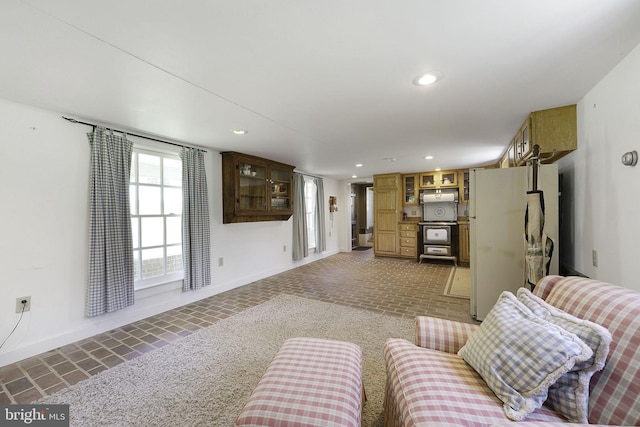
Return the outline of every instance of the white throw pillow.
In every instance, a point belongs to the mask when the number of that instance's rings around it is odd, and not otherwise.
[[[548,398],[545,404],[567,417],[570,421],[578,423],[588,423],[589,382],[594,373],[600,370],[604,367],[612,337],[609,331],[600,325],[589,321],[577,318],[547,303],[540,298],[534,295],[527,288],[520,288],[517,293],[517,298],[537,316],[554,324],[578,336],[584,343],[590,347],[593,353],[592,357],[583,362],[576,363],[574,367],[549,388]]]
[[[503,403],[503,409],[506,416],[515,421],[521,420],[542,406],[547,397],[548,388],[561,376],[571,369],[577,363],[589,359],[592,355],[592,350],[575,335],[535,315],[510,292],[503,292],[494,306],[476,332],[471,335],[458,354],[481,375],[489,387]]]

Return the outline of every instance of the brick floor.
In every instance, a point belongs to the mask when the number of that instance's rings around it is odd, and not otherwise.
[[[139,321],[45,353],[0,368],[0,404],[28,403],[72,385],[98,373],[187,336],[197,330],[282,294],[287,294],[374,311],[383,314],[412,318],[418,315],[426,315],[473,323],[469,310],[469,300],[444,296],[443,291],[451,268],[451,264],[427,263],[418,264],[414,260],[374,257],[373,250],[337,254],[323,259]]]

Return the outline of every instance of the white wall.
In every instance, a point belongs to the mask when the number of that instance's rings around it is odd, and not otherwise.
[[[301,262],[291,262],[291,221],[222,225],[221,156],[210,150],[207,155],[208,177],[211,200],[212,272],[213,284],[203,290],[185,293],[175,290],[153,297],[138,298],[133,307],[92,319],[84,318],[84,304],[87,270],[88,143],[86,137],[87,127],[66,122],[56,113],[6,101],[0,99],[0,283],[0,340],[7,336],[20,316],[14,312],[16,297],[32,296],[32,310],[25,314],[18,328],[0,351],[0,367],[24,358],[250,282],[319,259],[313,255]],[[640,204],[640,166],[626,168],[619,160],[624,151],[640,150],[640,45],[578,103],[578,150],[560,160],[559,165],[565,179],[564,204],[569,220],[563,224],[561,249],[568,266],[591,277],[640,290],[636,267],[638,260],[640,233],[637,221]],[[338,195],[339,212],[327,215],[327,250],[323,256],[349,249],[349,183],[325,179],[325,196]],[[598,250],[598,267],[592,267],[592,249]],[[224,267],[217,267],[218,257],[224,257]]]
[[[161,295],[147,296],[137,293],[135,306],[89,320],[84,315],[85,290],[87,279],[87,254],[89,147],[86,135],[90,127],[70,123],[62,119],[60,114],[0,99],[0,272],[0,342],[8,336],[20,317],[15,311],[16,297],[31,296],[31,311],[25,314],[17,329],[0,350],[0,366],[112,329],[142,318],[237,287],[338,252],[341,245],[340,230],[344,229],[343,218],[327,213],[327,251],[320,255],[311,254],[303,261],[293,262],[291,258],[292,220],[237,224],[222,224],[221,156],[210,149],[207,154],[207,175],[210,200],[212,252],[212,285],[198,291],[185,293],[174,287]],[[326,178],[324,184],[327,203],[329,195],[341,194],[343,184]],[[224,257],[224,266],[218,267],[218,257]]]
[[[640,44],[626,57],[578,103],[578,150],[559,161],[560,171],[564,176],[563,205],[566,211],[568,220],[563,225],[561,243],[564,258],[568,266],[590,277],[638,290],[640,286],[638,275],[640,228],[638,221],[640,209],[640,166],[630,167],[622,165],[621,157],[626,151],[640,150]],[[597,251],[597,268],[592,264],[592,249]]]

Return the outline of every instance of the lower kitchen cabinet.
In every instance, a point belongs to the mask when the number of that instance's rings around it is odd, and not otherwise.
[[[418,241],[417,237],[418,229],[418,225],[414,222],[400,222],[399,225],[399,238],[400,256],[410,258],[417,258],[418,253],[417,248]]]
[[[468,222],[462,222],[458,221],[459,227],[459,263],[467,266],[470,262],[470,240],[469,236],[470,232],[470,227]]]

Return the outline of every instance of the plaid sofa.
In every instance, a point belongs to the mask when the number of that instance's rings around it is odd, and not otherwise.
[[[387,373],[385,396],[385,423],[386,427],[433,425],[459,425],[474,426],[499,425],[512,426],[513,422],[506,418],[500,401],[483,380],[457,353],[478,326],[435,318],[421,316],[416,318],[416,344],[399,339],[389,339],[385,344],[384,351]],[[588,407],[588,420],[590,424],[613,425],[640,425],[640,292],[586,278],[576,277],[546,276],[535,287],[534,294],[554,306],[576,317],[594,322],[607,328],[613,337],[604,369],[591,377]],[[551,423],[568,423],[566,418],[543,405],[524,420],[528,426],[547,426]]]

